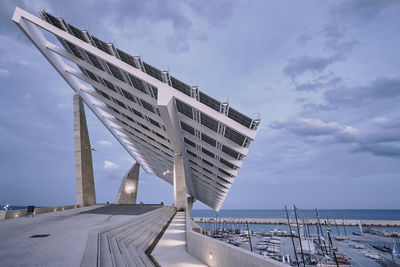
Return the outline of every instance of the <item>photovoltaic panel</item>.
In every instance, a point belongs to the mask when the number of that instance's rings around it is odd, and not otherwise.
[[[188,85],[171,76],[171,81],[172,87],[181,92],[189,96],[191,96],[191,87]]]
[[[194,153],[188,150],[186,152],[190,155],[196,158],[197,158],[197,155]]]
[[[158,89],[155,87],[150,85],[151,88],[153,92],[154,97],[157,99],[158,99]]]
[[[131,101],[136,103],[136,102],[133,95],[127,91],[123,89],[121,89],[121,90],[126,98],[130,100]]]
[[[162,78],[161,71],[158,69],[152,66],[151,65],[144,62],[143,61],[144,68],[145,66],[146,73],[155,78],[161,81],[163,81]]]
[[[88,52],[86,52],[86,53],[90,60],[93,65],[99,69],[103,71],[104,71],[104,67],[100,61],[97,57]]]
[[[113,76],[118,79],[124,82],[125,82],[125,79],[124,79],[122,74],[119,68],[116,67],[111,64],[107,64]]]
[[[118,55],[119,55],[121,60],[126,63],[136,68],[137,68],[136,64],[135,63],[134,57],[123,51],[119,49],[117,49]]]
[[[134,87],[138,90],[146,94],[147,94],[147,93],[141,80],[137,78],[136,77],[129,74],[128,75]]]
[[[132,147],[127,147],[128,151],[134,147],[139,152],[149,166],[160,176],[160,168],[164,168],[165,164],[172,164],[172,157],[171,143],[167,137],[166,126],[161,123],[164,118],[163,110],[158,110],[155,100],[149,101],[142,93],[157,99],[159,90],[166,90],[174,97],[177,110],[192,120],[184,119],[186,123],[180,121],[183,131],[190,133],[194,137],[186,138],[182,137],[185,147],[193,149],[187,154],[200,159],[198,161],[190,160],[190,167],[197,166],[194,172],[199,175],[199,184],[203,184],[203,179],[207,179],[211,182],[206,192],[196,187],[192,188],[199,197],[206,193],[207,198],[202,197],[198,199],[211,206],[218,209],[226,195],[230,182],[224,176],[231,177],[235,176],[225,170],[237,170],[237,166],[228,160],[232,158],[240,162],[247,153],[247,149],[240,149],[242,154],[237,152],[233,142],[239,146],[247,147],[252,138],[253,134],[232,121],[234,121],[248,128],[252,127],[252,120],[238,111],[227,106],[228,110],[221,110],[221,102],[181,81],[142,61],[140,57],[133,56],[96,37],[92,36],[86,31],[82,31],[60,19],[44,14],[44,19],[55,26],[85,42],[84,44],[75,38],[71,39],[62,33],[37,25],[56,35],[66,50],[74,56],[64,57],[77,64],[82,73],[94,81],[104,85],[102,86],[91,83],[98,94],[91,93],[96,99],[97,103],[102,102],[108,106],[110,110],[106,109],[101,105],[95,104],[109,115],[102,114],[104,119],[112,123],[110,131],[117,130],[117,138],[125,144],[125,140],[130,140]],[[161,86],[147,75],[138,75],[129,68],[124,68],[123,62],[141,71],[166,84]],[[95,66],[97,70],[87,70],[80,66],[80,62],[77,58],[88,62]],[[149,161],[149,155],[164,157],[165,161],[158,163]],[[103,79],[110,74],[126,84],[123,85],[112,78]],[[118,128],[115,124],[121,126],[120,132],[129,136],[124,137],[118,133]],[[98,49],[116,58],[112,60]],[[159,119],[151,115],[147,111],[160,115]],[[60,56],[64,56],[50,47],[51,52],[55,52]],[[85,48],[87,42],[95,48]],[[194,176],[189,175],[190,179],[196,180]],[[186,95],[175,92],[172,88]],[[121,96],[116,96],[111,90]],[[204,127],[200,126],[196,123],[201,123]],[[81,79],[87,82],[86,77]],[[202,161],[204,156],[207,160]],[[129,85],[132,89],[128,90]],[[208,109],[205,105],[213,110]]]
[[[149,111],[153,113],[154,113],[154,109],[152,105],[145,101],[141,99],[140,102],[141,102],[143,107]]]
[[[206,163],[208,166],[213,167],[214,165],[208,161],[204,159],[203,158],[202,162]]]
[[[184,138],[184,142],[195,148],[196,148],[196,144],[190,140],[186,138]]]
[[[42,12],[40,13],[42,17],[43,18],[48,22],[60,29],[64,31],[66,30],[65,24],[63,23],[62,19],[58,18],[57,18],[46,12]]]
[[[225,134],[224,136],[228,139],[232,141],[241,146],[243,145],[245,138],[246,137],[236,131],[230,128],[231,127],[226,127]]]
[[[181,125],[182,129],[189,133],[193,135],[195,134],[194,128],[191,126],[181,121]]]
[[[218,121],[215,120],[208,116],[203,113],[201,113],[201,124],[214,131],[215,132],[219,131],[218,130]]]
[[[203,133],[201,135],[201,139],[207,143],[214,147],[216,146],[216,140],[215,140],[212,138]]]
[[[182,113],[183,114],[192,119],[193,119],[193,108],[188,105],[176,99],[176,104],[178,112]]]
[[[253,120],[239,112],[232,108],[229,108],[228,115],[228,117],[245,126],[249,128],[251,125],[252,121]]]
[[[97,82],[99,82],[99,81],[96,76],[95,74],[90,71],[86,69],[85,70],[85,71],[91,79]]]
[[[141,118],[144,118],[144,115],[135,109],[131,107],[132,112],[137,116]]]
[[[105,52],[111,55],[113,55],[112,50],[108,45],[107,43],[93,36],[92,35],[92,40],[93,40],[96,46],[96,47]]]
[[[231,177],[232,175],[224,170],[220,168],[218,170],[225,175]]]
[[[105,79],[103,79],[103,81],[106,86],[107,87],[112,90],[112,91],[117,92],[113,84],[107,80]]]
[[[151,123],[156,126],[156,127],[161,128],[161,125],[156,121],[150,118],[148,118],[150,123]]]
[[[79,58],[83,60],[84,60],[84,58],[81,52],[78,47],[71,43],[67,41],[65,41],[65,43],[73,54]]]
[[[127,109],[125,105],[126,104],[124,104],[120,101],[116,99],[114,99],[118,105],[124,108],[125,109]]]
[[[215,155],[211,152],[208,150],[204,148],[202,148],[202,152],[210,157],[214,158]]]
[[[86,31],[83,31],[69,24],[68,23],[68,27],[74,36],[85,42],[90,43],[89,38]]]
[[[225,184],[233,184],[231,182],[225,179],[218,175],[217,174],[217,178],[222,182]]]
[[[199,98],[200,102],[219,112],[220,110],[220,102],[209,96],[201,92],[199,92]]]
[[[238,159],[239,153],[232,149],[227,146],[223,145],[222,147],[222,151],[228,155],[235,159]]]
[[[235,165],[234,165],[227,161],[222,158],[220,158],[220,162],[226,166],[234,170],[235,169]]]

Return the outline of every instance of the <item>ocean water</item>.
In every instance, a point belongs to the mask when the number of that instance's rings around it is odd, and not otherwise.
[[[331,225],[332,234],[337,235],[352,234],[352,232],[359,232],[360,230],[358,226],[345,226],[341,225],[342,219],[367,220],[365,219],[384,220],[400,220],[400,210],[381,210],[355,209],[351,210],[345,209],[320,209],[319,214],[322,222],[326,219],[337,219],[337,225]],[[235,218],[287,218],[284,210],[271,209],[261,210],[263,209],[233,210],[221,210],[217,213],[211,210],[192,210],[192,217]],[[258,232],[268,232],[273,229],[277,228],[277,229],[289,231],[288,225],[255,224],[249,224],[249,229]],[[304,216],[309,219],[316,219],[315,210],[307,209],[297,210],[297,213],[299,220],[300,225]],[[222,226],[220,224],[210,223],[198,223],[202,228],[212,230],[213,230]],[[244,230],[246,229],[246,225],[235,224],[237,225],[226,225],[229,228]],[[400,228],[390,227],[380,227],[378,228],[392,231],[400,231]],[[311,234],[316,234],[317,231],[315,226],[309,226],[309,230]],[[294,218],[294,214],[293,210],[288,210],[289,216],[290,218]],[[323,231],[326,232],[326,227],[322,224]]]
[[[386,209],[319,209],[319,213],[321,220],[326,219],[337,219],[339,224],[340,219],[357,219],[364,220],[368,219],[375,220],[400,220],[400,210]],[[197,217],[242,218],[286,218],[285,211],[282,209],[248,209],[244,210],[227,209],[221,210],[217,213],[212,210],[192,210],[192,217]],[[305,217],[311,219],[316,218],[315,211],[314,209],[299,209],[297,212],[298,217],[301,218]],[[288,210],[289,215],[292,219],[294,215],[293,210]]]

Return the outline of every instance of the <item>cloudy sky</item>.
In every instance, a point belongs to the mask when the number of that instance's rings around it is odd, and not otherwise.
[[[301,208],[398,208],[400,199],[400,44],[400,0],[295,1],[154,1],[74,1],[20,1],[2,0],[0,7],[0,202],[18,205],[56,205],[75,203],[75,184],[73,150],[72,91],[11,20],[14,7],[19,6],[36,15],[42,8],[57,16],[62,16],[71,24],[90,31],[94,35],[106,41],[114,41],[118,47],[134,55],[141,55],[145,61],[161,69],[169,69],[171,74],[222,101],[229,99],[230,105],[252,117],[260,117],[262,121],[255,141],[222,208],[278,208],[294,203]],[[97,151],[93,153],[96,189],[98,202],[114,201],[121,180],[132,164],[132,159],[98,120],[86,108],[92,145]],[[160,179],[141,171],[138,199],[146,203],[163,201],[170,205],[173,200],[172,186]],[[207,208],[203,204],[196,202],[194,208]]]

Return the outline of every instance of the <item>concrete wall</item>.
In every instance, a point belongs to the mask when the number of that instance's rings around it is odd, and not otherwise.
[[[192,232],[190,218],[187,212],[186,214],[186,223],[187,251],[193,256],[210,266],[231,267],[240,267],[244,266],[249,267],[254,266],[268,266],[272,267],[283,266],[290,266],[285,264],[249,251],[217,240],[193,231]]]
[[[27,209],[22,209],[24,210],[14,210],[0,211],[0,220],[15,218],[22,217],[27,215]],[[70,205],[68,206],[49,207],[47,208],[35,208],[34,215],[51,212],[60,211],[69,209],[78,208],[81,206],[77,205]]]

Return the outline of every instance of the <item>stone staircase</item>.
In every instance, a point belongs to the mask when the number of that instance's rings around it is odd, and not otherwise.
[[[99,267],[140,266],[155,266],[146,254],[146,252],[156,239],[160,233],[172,218],[175,213],[175,207],[163,207],[158,209],[151,211],[136,217],[131,221],[105,228],[100,231],[92,232],[89,236],[81,265],[86,267],[93,266]]]

